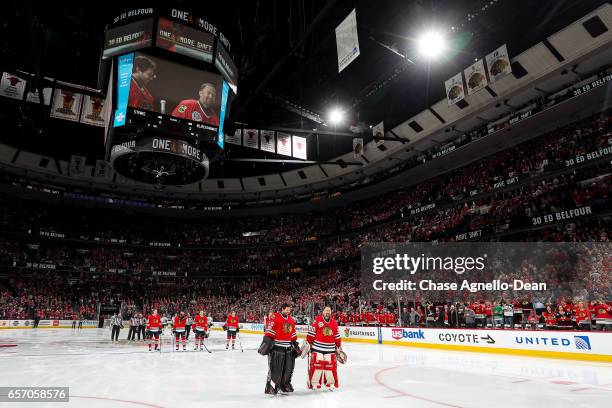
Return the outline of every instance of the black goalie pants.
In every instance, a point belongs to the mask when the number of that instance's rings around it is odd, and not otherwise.
[[[283,391],[288,384],[290,386],[292,376],[295,364],[295,356],[290,348],[274,347],[270,354],[268,356],[268,361],[269,369],[266,387],[267,390],[271,388]]]

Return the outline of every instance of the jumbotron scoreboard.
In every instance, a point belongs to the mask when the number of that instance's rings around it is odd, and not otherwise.
[[[108,82],[107,100],[113,102],[106,119],[105,145],[108,159],[118,173],[133,180],[152,184],[181,185],[197,182],[208,176],[210,163],[224,148],[224,128],[229,121],[231,108],[238,91],[238,72],[231,43],[218,27],[202,16],[197,16],[185,10],[174,9],[162,10],[149,8],[131,10],[116,17],[106,28],[100,71]]]

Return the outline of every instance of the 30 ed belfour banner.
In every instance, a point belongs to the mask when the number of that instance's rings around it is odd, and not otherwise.
[[[356,16],[356,11],[354,8],[349,14],[335,29],[338,63],[338,72],[341,72],[345,68],[360,55]]]
[[[293,157],[304,160],[308,159],[307,158],[307,143],[306,138],[297,136],[292,136],[293,153]]]
[[[275,153],[275,132],[270,130],[260,130],[260,150]]]
[[[258,129],[244,129],[243,132],[243,146],[244,146],[256,149],[258,148]]]
[[[239,129],[236,129],[233,135],[227,134],[225,135],[225,139],[226,143],[228,143],[236,145],[242,145],[242,129],[237,128]]]
[[[487,86],[488,82],[487,83],[486,73],[484,65],[484,61],[481,59],[476,62],[464,70],[464,75],[466,79],[467,85],[468,95],[471,95]]]
[[[4,71],[0,84],[0,95],[6,97],[21,100],[23,99],[25,89],[26,85],[26,81],[18,76],[5,72]]]
[[[372,128],[372,135],[375,137],[384,137],[384,122],[380,122]],[[378,146],[384,144],[384,140],[376,140],[375,138],[375,142],[376,146]]]
[[[54,91],[52,106],[50,116],[53,117],[74,121],[78,121],[81,107],[81,103],[83,95],[81,93],[77,93],[71,90],[56,88]]]
[[[448,104],[449,105],[455,104],[461,100],[465,99],[465,92],[463,82],[462,74],[461,72],[446,81],[445,82],[445,86]]]
[[[277,153],[282,155],[291,156],[291,136],[285,133],[279,132],[277,134]]]
[[[105,100],[102,98],[93,96],[85,95],[84,97],[82,110],[81,117],[81,122],[92,125],[103,127],[104,125],[105,110],[106,108]]]
[[[504,76],[512,72],[511,66],[506,45],[504,44],[494,51],[486,56],[486,62],[488,70],[490,83],[492,83]]]

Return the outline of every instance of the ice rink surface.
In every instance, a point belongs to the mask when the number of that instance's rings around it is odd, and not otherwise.
[[[0,386],[70,386],[70,403],[0,403],[0,406],[21,408],[64,407],[212,407],[218,408],[241,407],[363,407],[512,407],[590,407],[612,407],[612,364],[436,350],[344,342],[349,362],[339,368],[340,390],[307,390],[306,385],[306,360],[297,359],[293,383],[295,390],[294,394],[270,396],[263,393],[267,370],[267,359],[256,352],[261,339],[259,335],[242,334],[243,351],[225,351],[223,332],[212,332],[208,345],[212,352],[172,352],[169,344],[164,345],[164,353],[149,353],[143,342],[126,342],[127,330],[122,330],[120,343],[111,343],[108,329],[40,329],[36,330],[0,330],[0,345],[16,345],[16,347],[0,347]]]

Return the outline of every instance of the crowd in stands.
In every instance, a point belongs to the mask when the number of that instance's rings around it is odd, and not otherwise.
[[[574,270],[573,282],[580,282],[585,293],[556,295],[555,300],[538,295],[527,300],[512,293],[502,293],[490,299],[458,298],[402,301],[364,296],[355,270],[363,244],[374,242],[459,241],[463,233],[475,233],[478,241],[610,241],[610,161],[593,161],[577,168],[569,164],[575,157],[612,146],[612,115],[604,114],[557,130],[415,186],[327,213],[232,219],[209,218],[198,221],[108,210],[90,209],[25,200],[6,195],[0,196],[0,267],[8,278],[7,289],[0,290],[0,319],[39,318],[53,319],[96,318],[98,305],[116,305],[125,316],[155,308],[170,315],[182,310],[195,314],[201,307],[218,320],[234,308],[243,321],[261,322],[265,313],[286,301],[292,303],[301,319],[312,317],[328,302],[341,322],[354,324],[484,326],[544,325],[550,327],[576,325],[588,320],[602,327],[610,311],[606,303],[612,298],[609,262],[587,270]],[[582,217],[564,216],[575,209],[583,209]],[[506,188],[496,187],[501,181],[518,179]],[[545,276],[553,285],[562,283],[557,276]],[[560,213],[550,222],[541,219]],[[520,307],[524,299],[531,307]],[[560,305],[565,316],[557,316]],[[43,268],[53,269],[48,272],[35,272]]]
[[[147,245],[150,241],[195,246],[218,246],[295,243],[336,235],[411,214],[413,210],[435,203],[439,206],[448,202],[472,204],[473,198],[498,190],[499,183],[516,177],[519,181],[526,177],[533,178],[564,167],[578,156],[611,147],[612,137],[612,114],[606,113],[556,130],[422,183],[376,198],[352,204],[349,208],[343,208],[321,214],[307,214],[227,219],[211,217],[201,220],[182,220],[180,229],[175,219],[157,219],[151,223],[151,216],[135,213],[132,217],[134,227],[126,231],[122,226],[122,217],[117,217],[117,211],[99,210],[96,217],[89,217],[88,213],[63,206],[42,207],[32,204],[23,206],[19,203],[1,202],[6,209],[0,219],[0,226],[23,232],[44,230],[49,231],[57,230],[64,234],[90,240],[124,240],[128,243]],[[527,211],[526,216],[542,207],[549,208],[546,191],[540,192],[536,186],[530,195],[545,195],[529,205],[534,208]],[[502,214],[523,210],[518,200],[503,203]],[[549,181],[554,185],[566,182],[562,178]],[[28,217],[20,216],[27,209]],[[448,214],[442,214],[444,220]]]

